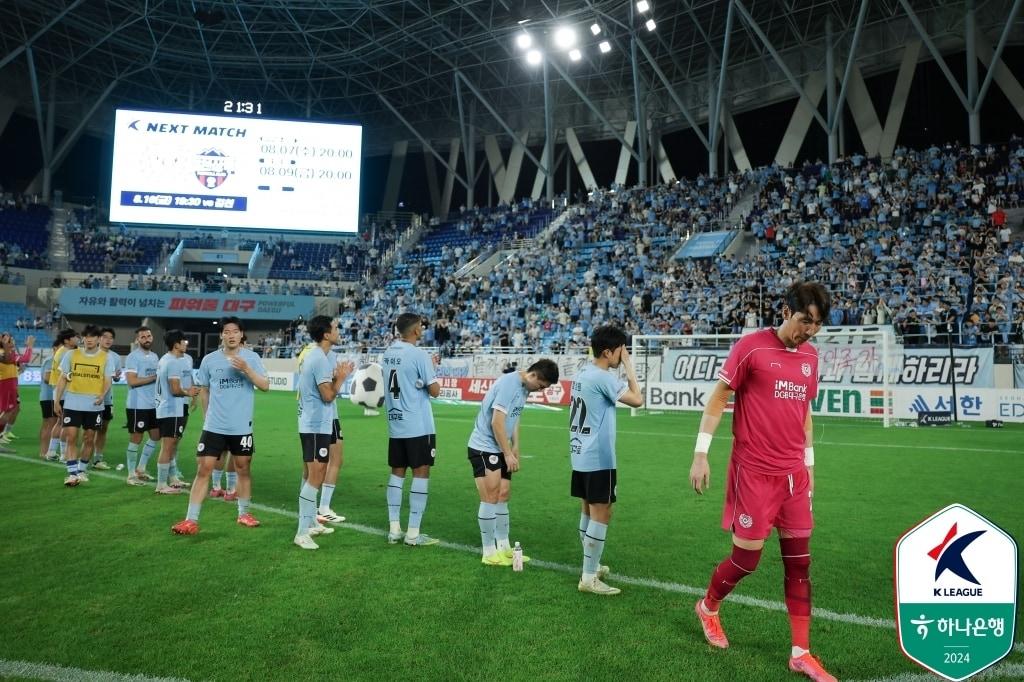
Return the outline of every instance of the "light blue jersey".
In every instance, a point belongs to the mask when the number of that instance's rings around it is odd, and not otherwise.
[[[386,350],[381,361],[385,383],[385,405],[387,410],[389,437],[394,438],[410,438],[434,434],[435,429],[428,387],[436,381],[432,360],[426,352],[404,341],[396,340]]]
[[[331,434],[337,410],[333,401],[325,403],[320,394],[319,385],[323,383],[332,383],[334,367],[332,359],[336,355],[332,352],[325,353],[318,347],[309,351],[303,360],[298,379],[298,433],[317,434]]]
[[[39,401],[52,401],[54,398],[54,387],[50,385],[46,379],[49,375],[52,368],[53,360],[52,356],[43,361],[40,371],[42,379],[40,386]]]
[[[110,350],[107,350],[108,356],[112,358],[115,362],[115,379],[117,374],[123,370],[123,362],[119,355]],[[104,397],[104,405],[109,406],[113,406],[113,381],[110,390],[107,391]]]
[[[60,373],[69,378],[73,369],[71,364],[73,359],[79,358],[78,362],[80,366],[75,368],[75,372],[95,377],[97,381],[105,377],[113,377],[117,365],[111,354],[98,349],[92,354],[87,353],[83,348],[76,351],[70,351],[63,354],[60,363]],[[95,401],[97,397],[102,391],[101,385],[95,394],[77,393],[69,389],[73,387],[74,382],[69,380],[63,396],[65,410],[89,412],[99,412],[103,410],[103,404],[97,405]],[[101,369],[95,364],[90,364],[89,360],[100,355],[105,353],[106,359],[105,366]]]
[[[486,452],[495,453],[503,452],[495,437],[491,423],[495,410],[504,413],[506,434],[511,439],[525,404],[528,392],[523,385],[518,371],[504,375],[494,382],[486,394],[479,411],[467,447]]]
[[[229,357],[220,349],[205,356],[202,360],[196,378],[196,384],[209,389],[209,401],[203,430],[223,435],[247,435],[252,433],[255,387],[246,375],[232,367]],[[262,376],[266,376],[266,371],[259,356],[249,349],[241,348],[237,352],[238,357],[245,361],[253,371]]]
[[[181,365],[180,369],[181,373],[181,385],[183,389],[187,389],[193,387],[195,383],[194,361],[192,356],[186,352],[179,361]]]
[[[156,415],[158,419],[180,417],[184,415],[184,397],[174,395],[171,391],[170,379],[177,379],[182,382],[182,365],[181,360],[171,352],[167,352],[160,359],[158,363],[155,395]]]
[[[137,348],[127,356],[125,364],[125,374],[133,374],[138,378],[156,377],[159,360],[158,355],[151,351],[147,351]],[[127,409],[156,409],[156,395],[157,385],[155,381],[142,386],[134,387],[129,386],[126,404]]]
[[[588,364],[572,381],[570,412],[570,453],[573,470],[584,472],[616,469],[615,443],[616,435],[616,402],[628,389],[627,383],[606,370],[601,369],[593,364]]]

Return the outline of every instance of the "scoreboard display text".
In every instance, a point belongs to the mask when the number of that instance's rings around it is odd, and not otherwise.
[[[116,222],[187,226],[342,232],[358,231],[358,209],[362,126],[254,118],[187,114],[120,109],[116,111],[109,219]]]

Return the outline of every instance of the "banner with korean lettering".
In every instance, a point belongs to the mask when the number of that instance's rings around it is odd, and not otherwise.
[[[238,316],[244,320],[292,320],[301,315],[308,318],[314,310],[314,298],[310,296],[289,296],[254,294],[236,294],[65,288],[60,292],[59,305],[63,314],[78,315],[135,317],[216,317],[228,315]]]
[[[951,373],[959,385],[987,388],[994,387],[994,350],[990,348],[957,348],[952,359],[947,349],[905,349],[901,356],[893,356],[890,360],[890,383],[903,385],[949,385]],[[817,346],[819,356],[819,384],[882,384],[882,368],[881,347],[876,345],[853,345],[821,344]],[[728,350],[695,348],[665,349],[660,366],[661,382],[691,382],[714,381],[728,354]]]
[[[439,399],[454,400],[472,402],[482,402],[487,392],[497,379],[493,378],[438,377],[441,388]],[[562,380],[542,391],[530,393],[527,398],[527,403],[555,405],[568,405],[571,388],[571,381]]]

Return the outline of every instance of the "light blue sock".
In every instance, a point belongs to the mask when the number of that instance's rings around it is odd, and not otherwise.
[[[237,482],[237,472],[226,472],[226,479],[227,489],[231,491],[235,490]]]
[[[386,491],[389,517],[389,521],[394,524],[400,522],[400,514],[402,503],[404,479],[392,474],[389,478]]]
[[[158,488],[165,487],[167,483],[170,465],[169,463],[157,463],[157,482],[156,484]]]
[[[60,452],[60,439],[51,437],[49,441],[48,451],[51,452],[56,453]]]
[[[591,520],[587,529],[584,542],[584,550],[583,573],[586,575],[596,575],[604,548],[607,530],[607,525],[602,523]]]
[[[224,473],[224,470],[213,469],[211,473],[211,484],[214,489],[221,489],[221,480]]]
[[[130,476],[134,475],[138,460],[138,456],[139,444],[129,442],[126,453],[126,465]],[[51,449],[52,447],[52,440],[51,442]]]
[[[175,478],[180,478],[180,471],[177,466],[176,454],[171,460],[169,464],[169,468],[168,472],[170,477]]]
[[[103,455],[102,451],[97,450],[93,452],[92,460],[94,464],[99,462],[103,460]]]
[[[494,539],[500,549],[504,549],[509,546],[509,532],[510,520],[508,506],[508,502],[498,502],[493,505],[496,518],[494,532]]]
[[[417,478],[413,477],[410,488],[409,505],[408,529],[419,529],[421,526],[422,517],[427,506],[429,479],[425,478]]]
[[[78,462],[78,473],[87,473],[87,469],[89,464],[89,460],[81,459]]]
[[[581,513],[579,525],[579,537],[581,544],[585,544],[585,537],[591,518],[589,515]]]
[[[145,471],[151,457],[156,450],[158,443],[148,438],[147,441],[143,448],[140,458],[138,468],[141,471]]]
[[[320,503],[319,508],[325,510],[330,509],[333,495],[336,487],[335,485],[325,483],[321,486],[320,493]]]
[[[478,523],[480,527],[482,548],[484,556],[489,556],[495,552],[495,539],[496,517],[495,504],[481,502],[478,509]]]
[[[317,489],[311,486],[307,483],[304,483],[299,495],[299,516],[298,535],[306,535],[311,527],[315,525]]]
[[[239,497],[237,501],[238,507],[238,515],[239,517],[249,512],[249,508],[251,500],[247,498],[244,499]]]
[[[78,471],[78,460],[67,460],[66,465],[67,473],[70,475],[77,475]]]
[[[189,503],[188,508],[187,515],[186,519],[198,522],[199,518],[201,506],[201,503]]]

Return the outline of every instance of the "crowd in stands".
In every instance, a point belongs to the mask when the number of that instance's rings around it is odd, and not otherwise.
[[[15,267],[37,269],[46,268],[47,260],[46,254],[49,235],[47,228],[50,218],[50,209],[42,205],[27,203],[28,198],[21,195],[0,192],[0,261],[0,267]]]

